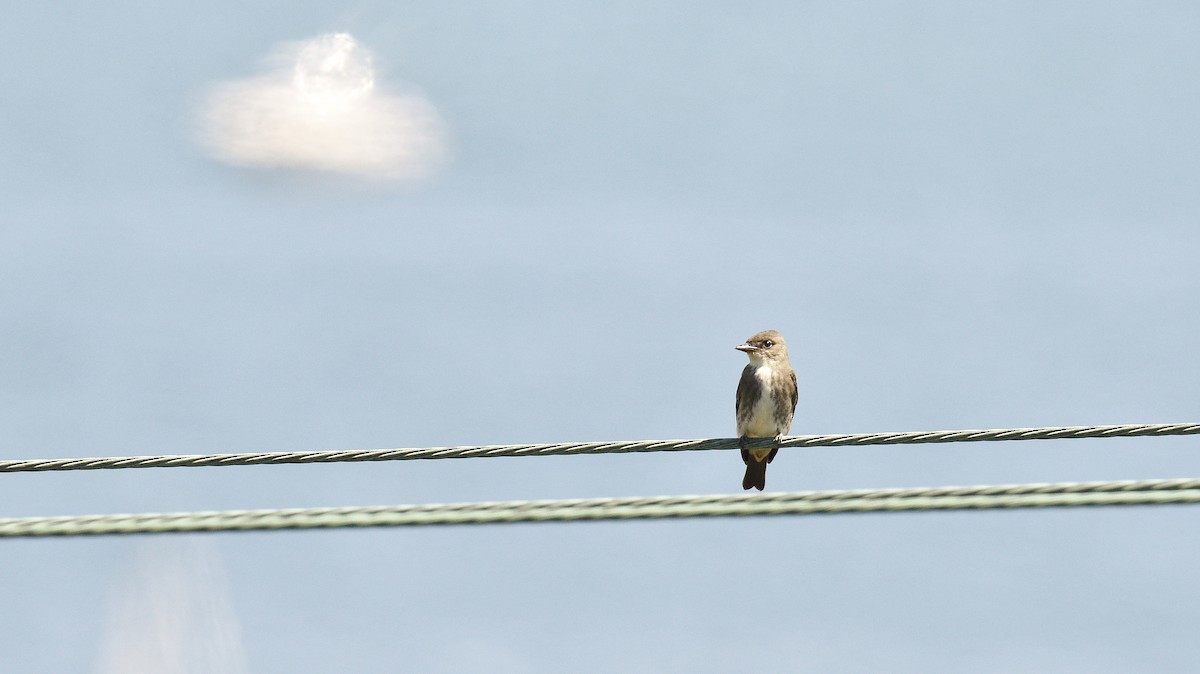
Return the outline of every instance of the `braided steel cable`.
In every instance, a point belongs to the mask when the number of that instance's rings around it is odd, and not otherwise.
[[[484,445],[451,447],[209,454],[125,456],[82,458],[8,460],[0,461],[0,472],[68,471],[137,468],[264,465],[460,458],[569,455],[671,451],[727,450],[739,447],[737,438],[664,440],[507,445]],[[1200,434],[1200,423],[1144,424],[1054,427],[790,436],[783,439],[781,447],[857,446],[1082,438],[1166,436]],[[771,439],[752,439],[747,447],[769,447]]]
[[[893,489],[816,491],[753,495],[669,496],[638,498],[614,498],[355,507],[37,517],[0,519],[0,537],[37,537],[331,528],[416,526],[679,518],[921,511],[1178,504],[1200,503],[1200,478],[1181,479],[907,488]]]

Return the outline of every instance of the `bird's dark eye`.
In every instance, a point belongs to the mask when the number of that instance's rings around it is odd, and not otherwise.
[[[770,340],[763,340],[762,344],[764,348],[769,348],[773,346],[774,342]]]

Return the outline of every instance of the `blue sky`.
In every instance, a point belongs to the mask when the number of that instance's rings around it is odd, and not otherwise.
[[[1198,219],[1200,212],[1200,9],[1189,3],[695,3],[215,3],[187,8],[144,3],[20,5],[0,25],[0,183],[0,457],[15,458],[731,436],[740,341],[766,327],[786,334],[802,387],[795,434],[1196,420],[1200,402]],[[183,617],[137,610],[166,596],[225,630],[195,628],[177,649],[179,671],[315,672],[802,671],[1182,671],[1196,661],[1195,509],[1151,508],[391,530],[5,542],[0,569],[10,582],[0,633],[0,669],[27,672],[97,672],[138,659],[135,631]],[[734,452],[2,476],[5,516],[725,492],[739,490],[742,464]],[[392,184],[327,173],[234,167],[215,161],[197,141],[196,116],[215,83],[254,76],[277,44],[346,31],[373,53],[380,87],[425,97],[445,124],[449,160],[426,181]],[[1191,438],[782,451],[770,470],[770,490],[1197,476]]]

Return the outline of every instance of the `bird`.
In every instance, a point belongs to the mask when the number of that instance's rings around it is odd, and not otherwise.
[[[786,343],[782,335],[774,330],[765,330],[754,335],[735,348],[746,353],[750,360],[740,376],[736,399],[736,423],[742,459],[746,466],[742,486],[745,491],[754,488],[761,491],[765,488],[766,467],[776,456],[782,439],[790,430],[798,400],[797,377],[789,361]],[[749,449],[746,446],[750,438],[773,438],[773,447]]]

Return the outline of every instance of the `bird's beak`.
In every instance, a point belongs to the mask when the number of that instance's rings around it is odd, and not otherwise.
[[[736,346],[735,349],[745,352],[750,353],[758,350],[758,347],[753,346],[747,343],[743,343],[743,344]]]

